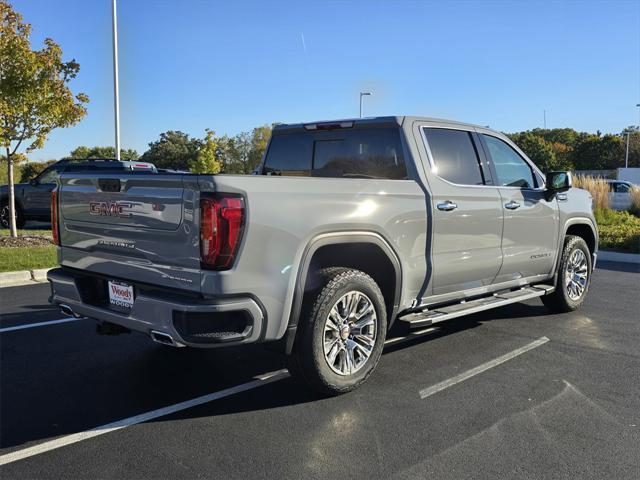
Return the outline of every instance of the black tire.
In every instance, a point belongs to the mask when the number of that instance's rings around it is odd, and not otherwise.
[[[4,228],[8,229],[10,227],[9,220],[10,219],[9,208],[8,202],[5,201],[0,204],[0,228]],[[20,207],[17,205],[15,206],[16,212],[16,228],[22,229],[26,222],[24,216]]]
[[[557,272],[557,281],[555,286],[555,290],[552,294],[541,297],[543,304],[551,311],[555,313],[562,313],[574,311],[580,307],[584,301],[586,297],[590,283],[592,271],[592,263],[591,254],[587,245],[583,238],[576,236],[566,236],[564,245]],[[575,291],[571,291],[567,277],[568,269],[572,269],[571,262],[572,256],[577,250],[581,251],[586,261],[586,282],[581,292],[577,297]]]
[[[334,267],[320,270],[320,287],[305,298],[292,353],[287,358],[287,365],[292,376],[301,380],[322,394],[336,395],[348,392],[356,388],[367,380],[379,362],[384,345],[387,329],[386,306],[380,289],[373,279],[365,273],[357,270],[339,267]],[[325,342],[353,346],[356,341],[361,342],[361,336],[351,336],[354,326],[360,321],[354,315],[365,310],[369,304],[374,310],[367,315],[361,315],[360,319],[368,317],[371,321],[366,334],[375,336],[369,340],[374,343],[367,358],[364,354],[363,343],[351,348],[352,356],[348,354],[348,348],[340,346],[332,367],[329,359],[331,351],[325,355]],[[343,319],[348,309],[341,310],[339,318],[344,321],[343,329],[350,325],[348,337],[344,338],[340,334],[347,335],[346,331],[325,330],[325,324],[329,324],[328,318],[333,307],[343,300],[346,294],[358,293],[355,297],[353,315]],[[341,367],[345,367],[350,373],[336,373]],[[349,357],[351,367],[340,362],[350,363],[346,359]],[[339,303],[345,308],[345,303]],[[358,364],[358,358],[362,363]]]

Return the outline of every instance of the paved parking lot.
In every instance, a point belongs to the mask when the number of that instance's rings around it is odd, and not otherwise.
[[[280,357],[258,347],[204,351],[168,348],[152,343],[144,335],[96,336],[91,320],[49,323],[63,317],[47,304],[48,285],[0,289],[0,465],[1,478],[325,478],[585,478],[640,479],[640,276],[637,266],[601,262],[595,274],[587,303],[581,311],[563,315],[549,315],[538,299],[456,320],[416,337],[391,339],[375,375],[358,391],[336,398],[321,398],[287,377]]]

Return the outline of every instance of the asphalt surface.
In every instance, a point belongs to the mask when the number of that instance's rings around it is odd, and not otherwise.
[[[601,262],[596,270],[586,304],[578,313],[550,315],[538,299],[451,321],[421,337],[388,344],[377,371],[358,391],[335,398],[322,398],[287,377],[209,402],[0,466],[0,478],[390,478],[581,478],[640,479],[640,276],[637,266]],[[142,335],[97,336],[93,322],[88,320],[1,332],[6,328],[63,318],[47,304],[48,285],[0,289],[0,464],[5,455],[130,417],[248,382],[260,375],[284,368],[282,358],[259,347],[205,351],[169,348],[154,344]],[[419,392],[545,337],[550,341],[423,399]]]

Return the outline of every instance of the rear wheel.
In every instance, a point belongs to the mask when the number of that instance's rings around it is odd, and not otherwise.
[[[293,376],[300,378],[313,388],[325,394],[335,395],[353,390],[365,381],[374,370],[380,358],[385,340],[387,324],[384,299],[378,286],[372,278],[363,272],[345,268],[328,268],[320,271],[321,287],[306,300],[298,327],[298,332],[292,353],[288,356],[288,367]]]
[[[576,236],[567,236],[565,242],[559,265],[555,292],[542,298],[543,304],[553,312],[567,312],[575,310],[580,307],[585,300],[589,285],[592,271],[591,256],[589,249],[583,238]]]

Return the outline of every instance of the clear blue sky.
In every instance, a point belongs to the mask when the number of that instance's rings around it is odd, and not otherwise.
[[[628,125],[637,124],[640,99],[640,1],[484,1],[452,2],[387,1],[259,2],[192,0],[119,0],[121,124],[122,147],[143,151],[161,132],[173,129],[202,137],[206,128],[231,135],[273,121],[290,122],[351,117],[358,115],[358,91],[371,90],[375,95],[365,99],[365,115],[412,114],[458,119],[510,132],[543,126],[543,109],[547,109],[547,127],[568,127],[588,131],[618,132]],[[29,155],[34,160],[59,158],[78,145],[109,145],[113,143],[111,27],[111,0],[12,0],[15,7],[33,27],[32,43],[39,48],[46,36],[60,43],[67,59],[75,58],[82,68],[71,89],[89,94],[88,117],[75,127],[54,132],[44,148]]]

